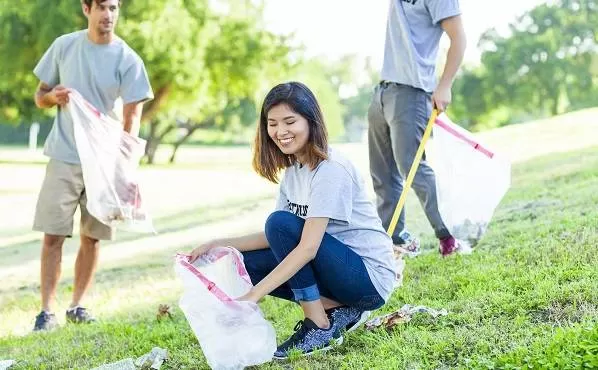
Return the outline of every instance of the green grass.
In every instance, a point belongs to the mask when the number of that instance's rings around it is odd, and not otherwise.
[[[598,147],[588,150],[542,157],[516,166],[513,172],[513,186],[497,211],[488,233],[472,255],[441,259],[433,250],[432,238],[427,236],[425,245],[430,253],[408,260],[404,285],[394,293],[389,303],[374,314],[381,314],[395,310],[407,303],[447,309],[450,315],[436,319],[421,315],[393,330],[357,331],[346,336],[344,344],[336,350],[309,358],[297,358],[288,363],[268,363],[259,369],[433,369],[456,368],[512,369],[563,369],[598,368],[598,217]],[[182,289],[172,270],[172,249],[103,267],[98,274],[91,302],[95,313],[102,319],[101,323],[80,327],[67,324],[56,332],[0,337],[0,359],[17,359],[16,369],[41,369],[88,368],[130,357],[137,357],[157,346],[169,349],[170,359],[162,369],[206,369],[207,365],[196,339],[176,304]],[[24,315],[34,316],[38,303],[38,286],[24,286],[2,292],[0,328],[8,329]],[[279,341],[291,334],[294,323],[301,318],[301,311],[294,305],[267,297],[261,305],[264,312],[276,328]],[[173,305],[174,320],[156,321],[157,306],[162,303]],[[72,280],[60,283],[58,296],[68,297]],[[425,223],[420,212],[412,212],[410,217],[418,216],[415,225]],[[181,218],[185,224],[190,215],[183,213]]]

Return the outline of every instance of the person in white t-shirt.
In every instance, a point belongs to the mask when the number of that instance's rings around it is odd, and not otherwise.
[[[298,323],[292,336],[278,347],[273,357],[280,359],[287,358],[291,349],[295,348],[306,354],[319,350],[330,349],[332,344],[342,342],[342,332],[356,328],[368,318],[369,311],[381,307],[388,299],[393,289],[395,276],[391,238],[385,233],[373,203],[368,197],[364,182],[352,163],[328,146],[327,132],[320,107],[313,93],[301,82],[288,82],[276,86],[269,92],[264,101],[255,142],[253,165],[258,174],[275,183],[279,182],[279,172],[283,170],[276,210],[267,218],[264,231],[246,236],[213,240],[194,249],[191,256],[192,261],[214,246],[231,246],[242,252],[245,265],[254,285],[250,292],[237,299],[256,302],[267,295],[298,302],[303,310],[305,318]]]

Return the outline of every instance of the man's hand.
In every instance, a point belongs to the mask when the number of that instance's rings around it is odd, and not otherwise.
[[[71,90],[61,85],[57,85],[52,89],[48,95],[50,100],[51,98],[55,105],[58,105],[62,107],[68,103],[69,101],[69,94]]]
[[[451,90],[450,86],[446,86],[442,84],[439,84],[434,92],[432,96],[432,102],[434,107],[440,112],[444,112],[451,101],[452,97]]]
[[[35,95],[35,101],[36,105],[40,108],[50,108],[56,105],[63,107],[65,105],[69,102],[69,94],[71,90],[61,85],[58,85],[54,87],[51,87],[44,82],[40,82]]]

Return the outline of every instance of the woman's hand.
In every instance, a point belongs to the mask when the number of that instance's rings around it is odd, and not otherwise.
[[[221,246],[224,244],[218,240],[213,240],[196,247],[191,253],[189,262],[192,263],[198,259],[201,256],[206,253],[211,249],[217,246]]]
[[[244,301],[251,302],[257,304],[257,303],[261,297],[256,296],[256,293],[254,289],[255,288],[251,288],[249,292],[244,295],[235,299],[238,301]]]

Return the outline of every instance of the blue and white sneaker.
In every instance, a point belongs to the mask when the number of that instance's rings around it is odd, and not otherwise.
[[[363,311],[351,306],[343,306],[326,310],[329,318],[333,324],[334,334],[335,338],[341,336],[345,332],[350,332],[357,329],[361,325],[366,322],[370,315],[370,311]]]
[[[290,353],[295,350],[300,351],[303,356],[308,356],[318,351],[325,351],[330,350],[333,346],[342,344],[343,340],[343,336],[333,337],[335,327],[334,322],[330,321],[330,328],[326,329],[319,328],[311,319],[306,318],[302,321],[299,321],[294,328],[295,332],[292,336],[279,346],[274,354],[273,358],[280,360],[288,359]]]
[[[66,310],[66,320],[69,322],[78,324],[83,323],[92,323],[97,321],[89,312],[86,308],[80,306],[76,306],[76,307]]]
[[[58,327],[58,323],[55,314],[44,311],[41,311],[36,317],[33,331],[50,331]]]
[[[408,231],[404,230],[398,235],[401,240],[399,243],[394,245],[395,250],[410,257],[414,257],[418,256],[421,252],[421,248],[419,239],[411,235]]]

